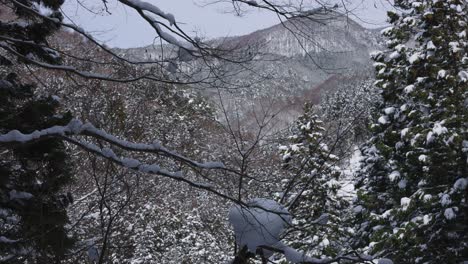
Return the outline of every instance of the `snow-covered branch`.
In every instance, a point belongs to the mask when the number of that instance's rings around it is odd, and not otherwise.
[[[145,152],[158,154],[166,156],[188,164],[188,165],[202,169],[225,169],[225,166],[220,162],[207,162],[203,163],[192,160],[173,151],[168,149],[156,142],[151,144],[137,143],[122,140],[97,128],[90,123],[84,123],[74,118],[67,126],[56,126],[41,130],[34,131],[33,133],[28,134],[24,134],[17,130],[13,130],[0,136],[0,143],[14,143],[12,142],[25,143],[47,137],[65,137],[75,135],[84,135],[93,137],[97,139],[103,140],[113,145],[129,151]],[[86,149],[98,152],[95,148],[90,145],[86,145]],[[111,154],[103,156],[112,156]]]
[[[79,140],[72,137],[79,135],[92,137],[96,139],[105,141],[112,145],[128,151],[139,152],[153,153],[169,157],[173,159],[184,163],[196,169],[214,169],[230,171],[221,162],[197,162],[166,148],[155,142],[151,144],[135,143],[119,139],[114,136],[109,134],[102,130],[98,129],[88,122],[84,124],[80,121],[75,119],[65,126],[55,126],[41,130],[37,130],[28,134],[24,134],[17,130],[13,130],[5,134],[0,134],[0,144],[13,144],[18,143],[22,144],[36,141],[48,138],[60,138],[87,151],[104,158],[120,166],[139,172],[157,175],[186,183],[193,187],[205,190],[242,206],[246,206],[246,204],[217,190],[209,183],[193,181],[185,177],[180,171],[172,172],[165,169],[156,164],[147,164],[131,157],[119,157],[109,148],[102,148],[92,143]]]
[[[243,207],[236,204],[230,207],[229,216],[229,221],[235,231],[236,242],[241,249],[239,252],[243,257],[238,257],[232,262],[235,264],[247,263],[245,258],[260,253],[263,258],[268,258],[275,253],[283,254],[287,260],[293,263],[310,264],[319,264],[338,263],[341,261],[346,261],[346,263],[372,263],[374,257],[357,253],[353,251],[338,256],[333,258],[317,258],[309,256],[304,253],[286,245],[280,240],[280,236],[286,227],[291,225],[292,218],[286,208],[272,200],[261,198],[255,198],[248,202],[247,206]]]
[[[175,18],[172,14],[163,12],[160,8],[150,3],[138,0],[118,0],[123,4],[128,6],[136,10],[140,15],[143,18],[149,23],[160,37],[165,41],[180,48],[182,48],[192,53],[198,50],[191,44],[194,41],[177,26]],[[169,26],[156,19],[156,17],[160,17],[169,22]],[[171,33],[166,32],[161,29],[161,25],[170,31]],[[175,36],[182,38],[186,43],[180,42]],[[176,27],[176,30],[171,29],[172,26]]]

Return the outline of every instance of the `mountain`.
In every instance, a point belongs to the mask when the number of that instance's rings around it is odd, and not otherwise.
[[[256,31],[247,35],[229,38],[229,42],[244,45],[254,45],[257,43],[265,43],[264,52],[289,57],[305,56],[308,53],[328,53],[357,54],[363,51],[366,51],[378,45],[378,40],[373,30],[367,30],[351,19],[337,12],[330,12],[328,13],[318,14],[311,18],[307,17],[295,18],[268,28]]]
[[[224,72],[237,72],[227,80],[244,88],[225,92],[224,96],[230,102],[241,100],[243,105],[247,99],[251,105],[257,104],[261,101],[273,99],[278,108],[287,108],[293,112],[287,114],[286,120],[293,118],[300,112],[304,101],[310,101],[318,103],[322,94],[345,82],[355,79],[366,79],[373,75],[369,54],[373,51],[380,49],[379,38],[376,30],[366,29],[345,15],[335,12],[329,12],[307,17],[294,18],[268,28],[256,31],[246,35],[220,38],[209,41],[210,44],[225,50],[244,50],[255,54],[254,60],[245,65],[229,64],[225,66]],[[149,60],[162,57],[162,49],[165,55],[170,54],[178,55],[177,50],[167,45],[155,45],[145,47],[120,50],[118,52],[129,58],[140,60]],[[218,92],[213,92],[213,97],[217,97]],[[248,66],[248,71],[242,68]],[[206,95],[211,95],[209,90]]]
[[[276,55],[290,58],[296,58],[305,57],[311,55],[321,57],[317,55],[335,56],[338,58],[353,58],[359,62],[368,61],[368,52],[379,46],[378,41],[378,35],[375,29],[366,29],[345,15],[335,12],[326,12],[328,13],[318,14],[311,18],[307,17],[295,18],[289,20],[265,29],[259,30],[246,35],[220,38],[209,41],[214,45],[219,45],[223,48],[245,47],[249,46],[262,48],[261,53],[266,54]],[[142,60],[150,60],[161,56],[161,45],[156,44],[151,46],[125,49],[118,49],[119,52],[135,59]],[[324,67],[331,70],[334,67]]]

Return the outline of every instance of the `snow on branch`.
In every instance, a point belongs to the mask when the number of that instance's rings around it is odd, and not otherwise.
[[[68,28],[78,33],[96,45],[104,51],[119,60],[123,61],[127,63],[136,65],[143,64],[148,64],[159,63],[163,61],[135,61],[125,58],[121,56],[116,53],[111,49],[102,44],[89,34],[82,28],[72,24],[63,22],[56,18],[50,17],[40,13],[34,9],[14,0],[9,0],[27,10],[33,14],[46,20],[59,24],[64,27]],[[38,43],[33,43],[36,45]]]
[[[172,14],[163,12],[160,8],[150,3],[138,0],[118,0],[123,4],[133,8],[154,28],[156,32],[162,39],[171,44],[184,49],[190,52],[195,52],[196,50],[191,43],[192,42],[191,38],[186,35],[180,28],[178,28],[176,23],[175,18]],[[164,19],[168,21],[170,26],[175,26],[177,30],[173,30],[163,23],[159,21],[152,15],[155,15]],[[160,25],[166,26],[165,27],[172,32],[170,33],[166,32],[161,29]],[[185,43],[179,41],[174,35],[178,36],[185,40]]]
[[[175,24],[176,23],[175,18],[172,14],[163,12],[161,9],[154,5],[150,3],[138,0],[121,0],[122,3],[133,6],[140,9],[141,10],[148,11],[161,17],[169,21],[171,26]]]
[[[342,260],[353,263],[368,263],[373,261],[373,257],[354,252],[350,252],[333,258],[323,258],[321,259],[308,256],[304,253],[286,245],[280,241],[280,236],[286,228],[291,225],[292,220],[291,216],[285,207],[272,200],[261,198],[254,198],[245,205],[237,204],[232,205],[229,211],[229,221],[234,230],[236,242],[242,250],[238,252],[245,255],[246,250],[252,255],[260,253],[263,258],[268,258],[275,253],[283,254],[287,260],[293,263],[312,264],[338,263]],[[388,259],[380,259],[377,263],[393,263]],[[235,258],[233,263],[237,263]]]
[[[180,171],[172,172],[162,168],[156,164],[147,164],[133,158],[117,156],[110,148],[101,148],[94,144],[76,139],[70,136],[78,135],[87,136],[106,141],[112,145],[129,151],[154,153],[166,156],[182,162],[198,169],[220,169],[230,171],[220,162],[200,162],[194,161],[162,146],[158,143],[147,144],[130,142],[116,138],[115,136],[109,134],[102,130],[98,129],[89,123],[83,124],[80,120],[73,119],[70,123],[65,126],[55,126],[41,130],[37,130],[29,134],[24,134],[17,130],[13,130],[5,134],[0,134],[0,145],[3,144],[21,143],[22,144],[48,138],[59,138],[94,154],[102,157],[120,166],[136,171],[144,173],[158,175],[178,181],[186,183],[193,187],[207,191],[238,204],[246,206],[243,202],[220,192],[213,187],[211,183],[197,182],[193,181],[185,177]]]
[[[0,143],[12,143],[16,142],[20,143],[24,143],[48,137],[64,137],[74,135],[84,135],[93,137],[97,139],[103,140],[113,145],[129,151],[155,153],[169,157],[201,169],[225,169],[225,165],[220,162],[207,162],[203,163],[192,160],[173,151],[166,148],[157,142],[151,144],[137,143],[122,140],[96,127],[90,123],[83,123],[76,119],[74,119],[65,126],[55,126],[41,130],[37,130],[29,134],[24,134],[17,130],[13,130],[5,134],[0,134]],[[113,155],[109,152],[107,154],[90,145],[86,145],[86,148],[102,154],[107,158],[113,158]],[[129,161],[127,162],[121,161],[122,165],[126,165],[126,167],[132,168],[135,162]],[[146,168],[146,169],[151,171],[154,168]]]

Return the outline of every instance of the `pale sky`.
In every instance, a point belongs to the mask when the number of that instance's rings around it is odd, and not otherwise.
[[[112,47],[119,47],[123,48],[147,46],[155,41],[156,33],[132,8],[126,7],[115,0],[108,0],[108,8],[111,14],[103,12],[102,0],[79,0],[81,5],[75,0],[66,0],[62,10],[72,21],[92,34],[99,40]],[[145,0],[155,5],[167,13],[171,13],[175,16],[176,20],[184,29],[187,33],[208,38],[242,35],[280,23],[275,13],[250,9],[248,13],[241,17],[226,12],[233,9],[229,4],[221,3],[202,7],[202,4],[210,0]],[[346,0],[348,9],[352,9],[359,18],[353,18],[362,25],[371,28],[386,26],[386,12],[390,7],[386,0]],[[89,11],[93,10],[96,14]]]

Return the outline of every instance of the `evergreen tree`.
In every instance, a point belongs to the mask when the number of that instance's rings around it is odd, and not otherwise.
[[[467,163],[468,141],[468,44],[467,40],[468,26],[468,3],[464,0],[448,0],[444,1],[430,0],[419,1],[399,0],[394,3],[404,11],[400,14],[389,12],[389,20],[394,25],[382,32],[387,38],[388,52],[373,53],[377,74],[377,84],[382,91],[381,115],[372,127],[374,137],[362,148],[363,156],[362,169],[359,176],[358,204],[355,208],[358,221],[358,236],[355,246],[364,247],[372,254],[389,257],[397,263],[458,263],[468,259],[467,219],[468,215],[467,197],[468,169]]]
[[[65,208],[72,200],[71,194],[63,193],[63,188],[71,179],[71,166],[65,151],[65,145],[60,139],[51,138],[25,144],[0,142],[0,262],[23,263],[30,261],[37,263],[58,262],[72,243],[72,239],[68,237],[65,227],[68,221]],[[50,20],[39,18],[36,14],[26,11],[21,5],[32,7],[38,12],[42,9],[47,9],[50,18],[62,19],[58,10],[63,1],[27,1],[2,3],[3,12],[11,10],[12,22],[0,21],[0,30],[2,37],[13,40],[1,42],[0,65],[0,135],[15,130],[25,133],[31,133],[37,130],[67,124],[72,117],[69,113],[59,114],[59,102],[52,96],[45,96],[35,93],[34,84],[24,84],[24,76],[18,76],[15,72],[22,64],[22,60],[14,55],[31,56],[46,63],[59,63],[59,58],[56,53],[46,47],[46,37],[58,29],[56,23]]]
[[[306,105],[305,112],[296,122],[293,134],[290,138],[291,144],[281,148],[285,167],[291,176],[283,181],[286,186],[283,200],[285,199],[294,218],[293,225],[283,240],[294,248],[302,250],[308,255],[335,257],[342,247],[341,243],[346,236],[347,231],[344,225],[342,209],[348,206],[347,200],[338,195],[340,175],[340,169],[336,164],[339,158],[332,154],[325,141],[324,129],[321,122],[310,106]]]

